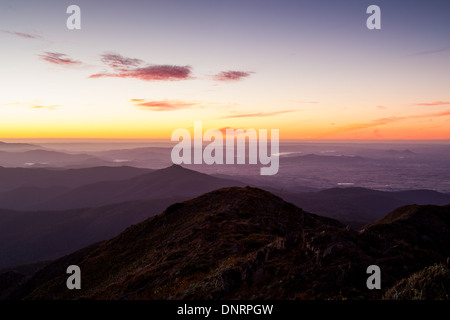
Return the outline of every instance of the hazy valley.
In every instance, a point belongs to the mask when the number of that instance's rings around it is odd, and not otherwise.
[[[50,145],[0,143],[0,269],[0,297],[12,299],[23,298],[98,298],[102,299],[271,298],[337,298],[340,292],[349,298],[381,298],[381,294],[366,293],[359,282],[366,276],[362,271],[366,264],[382,264],[389,272],[384,288],[435,263],[445,262],[449,254],[448,242],[450,191],[450,147],[443,144],[375,145],[307,143],[281,145],[280,170],[276,176],[259,176],[259,167],[247,165],[171,165],[169,146],[87,145],[64,144]],[[79,295],[71,295],[51,283],[64,276],[61,268],[68,263],[85,265],[91,274],[109,273],[97,267],[101,257],[119,263],[105,279],[98,277],[86,280],[90,289]],[[277,281],[284,281],[278,292],[273,290]],[[126,243],[138,238],[148,244],[143,247],[140,242]]]

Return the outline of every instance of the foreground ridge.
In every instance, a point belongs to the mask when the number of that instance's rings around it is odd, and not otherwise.
[[[397,209],[391,216],[403,218],[387,218],[365,226],[359,233],[335,220],[306,212],[270,193],[256,188],[231,187],[209,192],[197,198],[171,205],[162,213],[129,228],[111,240],[98,243],[57,260],[36,273],[8,296],[9,299],[297,299],[379,299],[387,289],[398,281],[427,266],[443,261],[449,256],[450,230],[450,208],[435,206],[408,206]],[[66,269],[68,265],[78,265],[82,273],[82,290],[68,290],[66,286]],[[368,290],[366,268],[373,264],[380,266],[382,273],[382,290]],[[432,223],[417,225],[423,215]]]

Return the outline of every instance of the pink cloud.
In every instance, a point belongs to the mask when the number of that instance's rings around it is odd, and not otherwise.
[[[235,118],[254,117],[262,117],[275,116],[281,114],[293,112],[297,111],[295,110],[285,110],[283,111],[278,111],[266,113],[262,112],[253,113],[243,114],[232,115],[223,117],[220,119]]]
[[[450,103],[448,100],[447,102],[443,101],[435,101],[437,102],[425,103],[418,103],[414,105],[421,106],[433,106],[446,105],[450,105]]]
[[[324,136],[340,132],[356,130],[368,128],[381,126],[396,122],[403,121],[411,119],[419,119],[428,118],[445,117],[450,116],[450,110],[446,110],[446,111],[431,113],[420,114],[407,116],[398,116],[382,118],[376,119],[366,123],[355,123],[346,125],[336,129],[323,135]]]
[[[53,52],[45,52],[45,54],[41,55],[39,55],[43,60],[54,64],[63,65],[70,65],[81,64],[81,62],[79,61],[74,60],[70,58],[65,54]]]
[[[6,30],[0,30],[0,32],[2,32],[8,34],[14,35],[20,37],[28,39],[32,39],[41,40],[44,38],[42,36],[26,33],[12,31]]]
[[[137,66],[143,63],[143,61],[139,59],[131,58],[126,58],[119,54],[110,53],[108,54],[103,54],[102,57],[102,62],[111,67],[114,69],[122,70],[133,66]]]
[[[181,101],[172,100],[154,101],[147,100],[141,99],[131,99],[128,101],[135,102],[136,106],[143,110],[160,111],[173,111],[175,110],[188,108],[194,105],[193,103],[189,103]]]
[[[110,53],[102,55],[102,62],[113,70],[109,72],[103,72],[91,75],[89,78],[101,78],[105,77],[120,78],[132,78],[147,81],[172,81],[189,79],[191,75],[191,66],[161,65],[153,65],[141,66],[144,62],[139,59],[130,58],[117,54]]]
[[[218,73],[214,76],[214,80],[219,81],[238,81],[250,76],[252,72],[232,71],[226,71]]]
[[[114,73],[100,73],[89,76],[89,78],[115,77],[116,78],[133,78],[146,81],[166,81],[185,80],[190,78],[190,67],[188,66],[159,65],[148,66],[149,67],[138,68],[127,70],[122,70],[118,72]]]

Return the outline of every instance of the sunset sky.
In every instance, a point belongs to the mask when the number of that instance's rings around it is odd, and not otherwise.
[[[450,139],[450,1],[320,0],[295,1],[235,0],[87,1],[81,0],[53,1],[0,0],[0,140],[11,138],[139,138],[170,139],[171,133],[178,128],[192,129],[195,120],[202,120],[204,128],[280,129],[280,139]],[[81,30],[68,30],[66,8],[73,3],[81,7]],[[368,30],[366,8],[373,3],[381,7],[381,30]]]

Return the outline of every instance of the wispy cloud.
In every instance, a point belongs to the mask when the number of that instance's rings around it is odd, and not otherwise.
[[[422,51],[414,53],[413,53],[407,56],[416,56],[427,55],[434,54],[446,51],[450,49],[450,46],[446,46],[439,48],[430,50]]]
[[[388,108],[386,106],[378,105],[375,107],[382,110],[384,110]]]
[[[217,81],[238,81],[250,76],[253,72],[233,71],[223,71],[213,76],[213,79]]]
[[[159,101],[140,99],[129,99],[129,101],[134,103],[136,107],[138,107],[143,110],[158,111],[171,111],[188,108],[189,108],[196,104],[182,101],[172,100],[165,100]]]
[[[59,107],[61,107],[61,105],[51,105],[43,104],[41,100],[35,99],[37,100],[29,101],[20,101],[3,104],[5,106],[14,106],[25,107],[31,109],[41,109],[54,110]]]
[[[7,103],[1,104],[4,106],[20,106],[24,104],[23,102],[9,102],[11,103]]]
[[[435,101],[437,102],[425,103],[417,103],[414,105],[421,106],[435,106],[446,105],[450,105],[450,101]]]
[[[122,78],[132,78],[147,81],[165,81],[186,80],[191,78],[191,66],[161,65],[144,65],[143,61],[139,59],[125,57],[121,55],[112,53],[103,54],[101,59],[104,64],[113,70],[90,75],[89,78],[101,78],[105,77]]]
[[[41,109],[54,110],[61,106],[59,105],[51,105],[47,106],[43,105],[37,105],[29,107],[32,109]]]
[[[29,39],[40,40],[44,40],[44,38],[42,36],[34,34],[19,32],[7,30],[3,30],[3,28],[0,32],[12,35],[23,38]]]
[[[69,57],[65,54],[54,52],[46,52],[43,54],[39,55],[43,60],[53,64],[64,65],[72,65],[81,64],[81,62],[76,60],[74,60]]]
[[[370,121],[372,122],[360,123],[355,123],[340,127],[327,133],[321,136],[327,136],[336,133],[355,130],[363,129],[385,125],[396,122],[408,120],[412,119],[431,118],[450,116],[450,110],[440,112],[421,114],[416,115],[404,116],[397,116],[381,118]]]
[[[253,113],[241,114],[231,115],[220,118],[220,119],[237,118],[256,117],[266,117],[275,116],[281,114],[293,112],[298,111],[296,110],[283,110],[285,111],[265,112],[261,112]]]
[[[228,127],[225,127],[218,129],[224,136],[234,136],[245,135],[245,132],[249,129],[243,128],[236,128]],[[230,129],[234,131],[232,133],[231,130],[229,134],[227,134],[227,130]]]
[[[121,70],[126,69],[140,65],[144,62],[143,61],[139,59],[123,57],[122,55],[113,53],[106,53],[108,54],[103,54],[101,57],[101,61],[105,64],[111,67],[111,68]]]
[[[164,81],[185,80],[190,78],[190,66],[158,65],[148,66],[149,67],[137,68],[132,70],[122,71],[115,73],[100,73],[89,76],[89,78],[115,77],[118,78],[133,78],[146,81]]]

